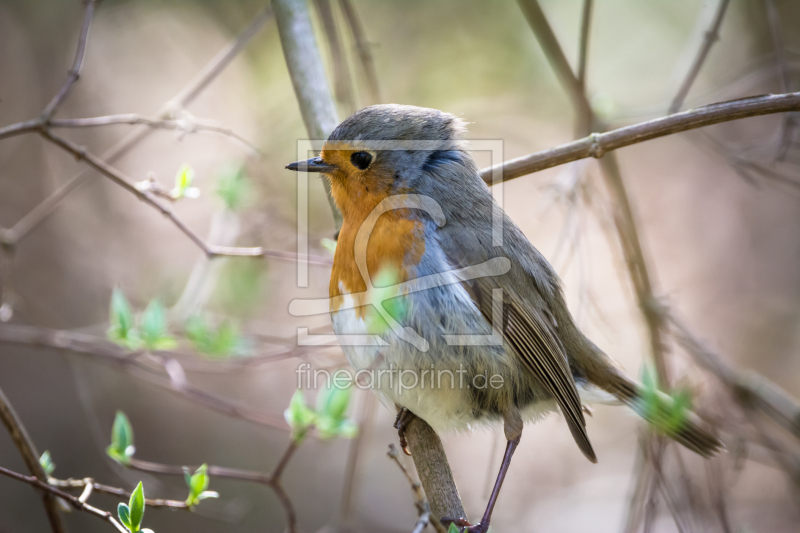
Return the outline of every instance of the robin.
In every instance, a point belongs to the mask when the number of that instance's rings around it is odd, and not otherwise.
[[[656,425],[673,404],[668,396],[658,393],[654,408],[651,394],[623,374],[619,367],[578,329],[569,313],[556,271],[495,202],[463,140],[465,125],[459,118],[439,110],[391,104],[367,107],[350,116],[331,133],[318,157],[288,165],[286,169],[322,173],[329,181],[333,197],[343,216],[329,286],[332,324],[356,373],[369,373],[372,387],[385,402],[400,409],[396,425],[404,445],[403,429],[413,415],[422,418],[437,431],[466,430],[483,423],[502,422],[507,443],[504,459],[482,520],[474,526],[459,518],[449,519],[471,532],[485,533],[512,455],[519,444],[524,421],[535,421],[550,412],[560,410],[579,449],[593,464],[597,459],[587,434],[582,402],[624,403]],[[687,411],[667,430],[670,437],[703,457],[712,456],[723,446],[695,415]]]

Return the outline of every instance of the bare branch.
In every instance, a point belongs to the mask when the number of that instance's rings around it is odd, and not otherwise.
[[[97,4],[97,0],[88,0],[84,3],[86,5],[83,25],[80,33],[74,61],[67,78],[60,90],[43,111],[41,115],[41,120],[46,123],[53,115],[68,96],[74,84],[79,78],[89,32],[95,9]]]
[[[687,75],[672,102],[669,108],[668,114],[676,113],[681,107],[704,63],[713,45],[719,38],[719,32],[727,7],[731,0],[720,0],[716,10],[714,18],[710,27],[705,33],[703,43],[698,51],[696,56]],[[784,88],[784,93],[788,90]]]
[[[170,118],[184,107],[189,105],[231,62],[272,16],[272,9],[268,7],[261,12],[235,39],[224,48],[171,100],[164,105],[157,115],[161,118]],[[84,184],[92,174],[87,169],[78,173],[56,190],[19,220],[7,233],[8,241],[13,245],[27,234],[51,214],[64,198]],[[111,164],[128,153],[151,133],[152,129],[143,126],[133,131],[118,142],[103,154],[101,158]]]
[[[594,133],[582,139],[501,163],[481,170],[481,176],[486,183],[491,184],[493,171],[502,171],[501,181],[506,181],[542,170],[589,157],[599,158],[613,150],[672,134],[720,123],[757,116],[800,110],[800,92],[783,94],[756,96],[703,106],[698,108],[601,133]]]
[[[47,475],[39,462],[39,454],[32,440],[28,434],[21,420],[17,415],[12,406],[0,388],[0,419],[6,427],[12,440],[19,451],[28,470],[36,481],[40,483],[46,483]],[[42,496],[50,527],[54,533],[65,533],[65,529],[58,510],[57,502],[50,493],[44,492]]]
[[[94,492],[116,496],[124,500],[128,500],[131,496],[131,492],[124,489],[101,484],[96,482],[92,478],[60,480],[53,478],[48,478],[48,484],[60,488],[68,489],[83,488],[86,495],[86,489],[90,489]],[[163,499],[145,499],[146,506],[156,508],[184,509],[188,510],[189,506],[183,501]],[[85,503],[88,498],[82,495],[78,498]]]
[[[331,96],[310,18],[306,0],[273,0],[272,4],[274,9],[284,55],[308,136],[313,140],[325,140],[338,123],[335,105]],[[342,224],[342,217],[332,197],[328,180],[322,181],[333,215],[337,234]]]
[[[366,38],[361,22],[350,0],[339,0],[339,3],[348,25],[362,66],[363,74],[367,84],[370,105],[382,103],[382,100],[379,88],[377,75],[369,43]]]
[[[55,119],[50,121],[48,125],[53,128],[84,128],[123,124],[134,125],[145,125],[151,128],[160,129],[176,130],[188,133],[201,132],[217,133],[231,138],[241,144],[253,153],[260,154],[260,150],[251,142],[231,129],[223,126],[213,121],[205,120],[189,116],[185,112],[180,118],[166,119],[151,118],[135,114],[125,114],[86,118],[66,119]]]
[[[76,497],[46,483],[34,477],[25,476],[21,474],[0,467],[0,474],[33,486],[45,492],[51,498],[55,501],[53,497],[55,496],[64,500],[77,510],[86,512],[103,519],[113,525],[116,529],[122,533],[129,533],[127,529],[118,522],[111,513],[99,509],[87,504]]]
[[[331,58],[332,70],[334,78],[334,92],[336,100],[350,113],[356,111],[356,106],[351,77],[336,24],[330,0],[314,0],[314,4],[321,20]]]
[[[787,52],[781,28],[780,16],[773,0],[764,0],[768,25],[772,39],[775,56],[775,62],[779,70],[779,79],[782,92],[788,92],[792,91],[792,86],[787,57]],[[784,118],[782,125],[781,142],[777,152],[776,159],[780,161],[784,160],[792,144],[795,133],[796,125],[796,116],[793,114],[787,114]]]
[[[206,392],[187,383],[179,385],[168,378],[139,363],[136,357],[137,353],[90,335],[74,332],[19,325],[1,324],[0,329],[0,342],[52,348],[59,350],[66,350],[74,354],[92,357],[99,361],[120,366],[128,373],[204,407],[233,417],[267,427],[286,430],[288,426],[281,416],[254,411],[225,399]]]
[[[581,22],[581,29],[579,47],[578,67],[576,76],[584,92],[586,89],[586,76],[588,56],[589,43],[593,6],[594,0],[584,0]]]
[[[293,439],[279,460],[276,466],[270,474],[265,474],[260,472],[209,465],[206,472],[212,476],[260,484],[271,488],[281,503],[287,518],[287,530],[291,533],[295,533],[297,529],[297,521],[295,509],[290,499],[286,493],[281,483],[281,477],[289,461],[299,445]],[[158,474],[184,476],[184,469],[197,470],[198,466],[176,466],[157,463],[131,458],[128,465],[131,469]]]
[[[714,375],[730,389],[744,406],[758,409],[800,440],[800,404],[783,390],[765,378],[753,372],[741,373],[723,358],[706,347],[675,314],[662,307],[660,311],[674,328],[676,339],[699,365]]]

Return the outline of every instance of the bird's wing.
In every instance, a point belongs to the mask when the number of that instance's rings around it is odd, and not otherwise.
[[[547,391],[556,401],[564,415],[574,439],[581,450],[590,461],[596,462],[596,457],[587,435],[581,403],[563,346],[553,332],[548,320],[539,312],[524,304],[518,296],[509,290],[503,290],[502,332],[513,351]],[[469,292],[483,316],[491,322],[493,310],[492,289],[502,288],[502,283],[498,283],[490,278],[479,278],[469,283]]]
[[[512,350],[559,405],[574,439],[585,456],[592,462],[596,462],[596,457],[588,438],[581,403],[570,368],[566,352],[556,333],[557,326],[548,302],[561,297],[557,278],[547,262],[509,218],[504,216],[504,246],[500,254],[511,260],[511,270],[505,275],[477,279],[465,284],[478,309],[491,323],[492,311],[492,288],[503,288],[503,335]],[[477,223],[475,217],[465,218],[463,224],[446,224],[438,230],[438,241],[452,267],[463,267],[485,261],[498,253],[492,245],[491,226],[481,219]]]

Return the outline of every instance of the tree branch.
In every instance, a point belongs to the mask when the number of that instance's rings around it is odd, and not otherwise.
[[[731,0],[720,0],[712,23],[709,29],[705,32],[703,43],[698,51],[693,63],[688,73],[672,102],[669,108],[668,114],[676,113],[681,107],[704,63],[713,45],[719,38],[719,32],[727,7]]]
[[[83,60],[90,27],[94,16],[97,0],[87,0],[85,10],[83,25],[79,37],[76,53],[72,67],[69,71],[67,79],[57,94],[45,108],[41,115],[41,120],[46,123],[53,115],[68,96],[74,84],[78,79]]]
[[[12,440],[19,451],[28,470],[37,482],[46,484],[47,476],[39,461],[39,453],[21,421],[1,389],[0,390],[0,419],[6,427]],[[45,492],[42,496],[46,512],[53,533],[65,533],[65,529],[59,514],[57,502],[51,493]]]
[[[419,478],[429,503],[434,525],[440,525],[441,518],[466,518],[466,514],[439,436],[435,432],[425,421],[418,417],[414,417],[407,426],[405,432],[412,458],[416,467]]]
[[[366,38],[361,22],[350,0],[339,0],[340,6],[349,27],[362,66],[363,74],[367,84],[369,98],[368,103],[371,105],[378,104],[382,102],[375,65],[369,43]]]
[[[491,185],[493,172],[498,171],[502,172],[500,181],[506,181],[556,166],[590,157],[601,158],[607,153],[624,147],[673,134],[716,124],[757,116],[796,111],[800,111],[800,92],[782,94],[756,96],[712,104],[602,133],[594,133],[584,138],[552,148],[513,159],[481,170],[481,177],[486,183]]]
[[[284,55],[306,129],[311,140],[325,140],[338,123],[335,105],[331,96],[314,33],[306,0],[273,0],[272,5],[274,9]],[[342,217],[332,197],[328,180],[322,179],[323,184],[333,215],[337,234],[342,224]]]
[[[46,483],[33,476],[26,476],[6,469],[0,466],[0,474],[33,486],[45,492],[54,502],[56,497],[60,498],[68,503],[77,510],[89,513],[102,519],[113,525],[116,529],[122,533],[129,533],[129,531],[118,522],[111,513],[99,509],[87,504],[76,497]]]

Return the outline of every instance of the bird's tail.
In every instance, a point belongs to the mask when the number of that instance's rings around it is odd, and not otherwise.
[[[686,407],[676,406],[673,398],[659,391],[645,391],[643,387],[613,368],[611,372],[611,379],[604,379],[602,388],[616,397],[644,419],[661,430],[678,443],[706,458],[716,455],[724,446],[710,427]]]

